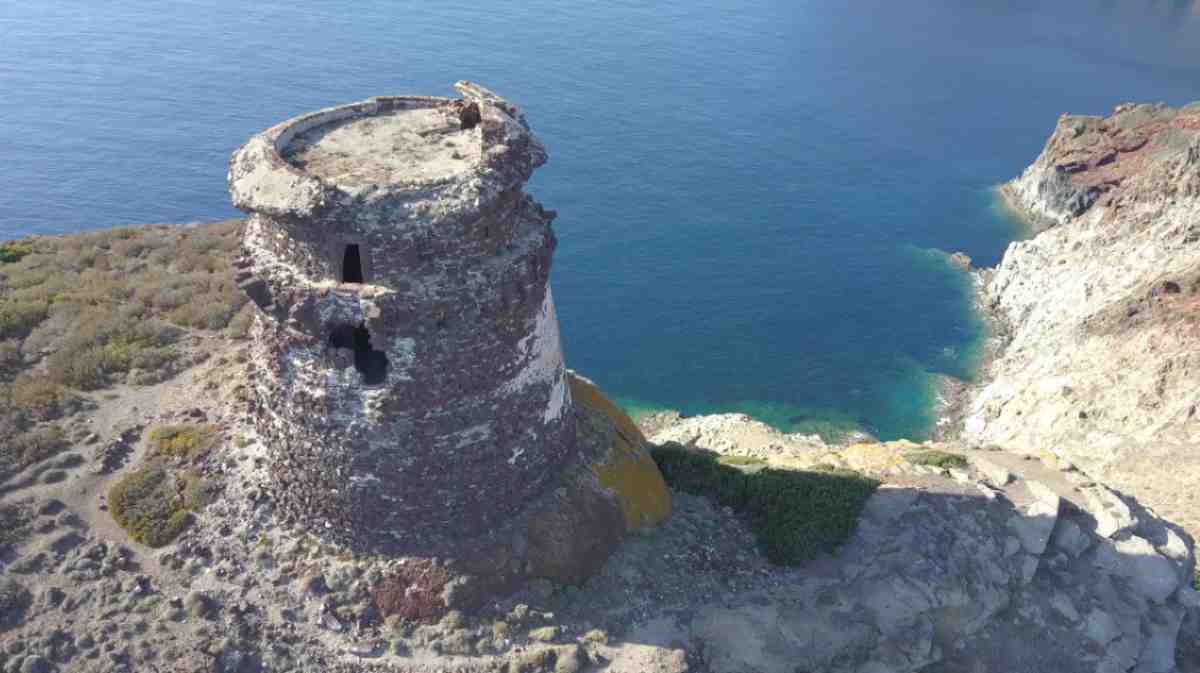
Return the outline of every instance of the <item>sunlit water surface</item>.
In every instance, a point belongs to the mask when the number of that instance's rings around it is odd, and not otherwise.
[[[1192,2],[1006,1],[966,3],[944,0],[835,2],[743,0],[443,3],[383,0],[303,2],[220,0],[40,0],[0,5],[0,238],[138,223],[206,221],[232,217],[224,183],[228,156],[248,135],[298,113],[379,94],[446,94],[458,78],[479,80],[522,105],[553,155],[529,188],[548,207],[559,211],[560,246],[553,279],[569,362],[634,409],[673,407],[692,413],[742,409],[788,430],[865,428],[883,437],[923,437],[930,429],[935,374],[969,377],[978,358],[981,329],[971,310],[968,280],[931,249],[963,250],[983,265],[995,264],[1018,229],[997,210],[990,188],[1033,161],[1061,112],[1102,114],[1127,99],[1182,104],[1200,97],[1200,22]]]

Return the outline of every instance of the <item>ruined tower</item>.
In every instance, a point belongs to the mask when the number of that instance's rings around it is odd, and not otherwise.
[[[538,494],[552,487],[576,448],[576,423],[548,278],[556,242],[550,224],[554,216],[521,190],[524,183],[547,156],[517,107],[476,84],[459,82],[460,99],[433,97],[381,97],[298,116],[251,138],[232,158],[228,180],[234,204],[247,213],[241,283],[261,310],[251,333],[256,426],[269,451],[273,496],[281,513],[296,524],[361,549],[394,552],[453,550],[459,541],[494,535]]]

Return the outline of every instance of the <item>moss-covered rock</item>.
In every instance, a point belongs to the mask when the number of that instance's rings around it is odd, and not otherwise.
[[[647,442],[634,423],[589,380],[570,372],[569,376],[575,408],[579,449],[584,459],[567,468],[564,481],[531,513],[527,530],[528,546],[528,574],[564,585],[578,585],[594,574],[630,531],[657,524],[671,514],[670,492],[650,454]]]
[[[592,429],[605,435],[609,449],[607,455],[592,468],[603,485],[615,493],[624,515],[627,529],[632,530],[657,524],[670,516],[671,508],[670,492],[651,455],[648,443],[634,422],[618,407],[607,398],[593,382],[570,371],[571,392],[574,400]]]

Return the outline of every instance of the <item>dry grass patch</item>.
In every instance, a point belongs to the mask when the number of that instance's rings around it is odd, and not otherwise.
[[[173,375],[178,343],[188,330],[223,331],[247,301],[236,285],[232,264],[240,241],[240,220],[220,224],[184,227],[163,225],[119,228],[64,237],[41,237],[14,244],[22,251],[0,269],[0,340],[14,341],[31,360],[46,359],[38,374],[57,383],[84,390],[99,389],[122,380],[123,375],[136,370],[163,372],[163,378]]]
[[[968,464],[966,457],[960,454],[952,453],[939,450],[928,450],[905,454],[905,459],[915,465],[929,466],[944,469],[965,469]]]
[[[80,398],[61,385],[47,380],[27,377],[20,377],[9,386],[9,402],[12,409],[21,412],[38,421],[51,420],[59,417],[80,406]]]
[[[233,264],[240,242],[241,222],[235,220],[211,225],[126,227],[59,237],[34,237],[21,241],[0,243],[0,438],[0,479],[68,446],[50,422],[79,410],[82,398],[72,392],[100,390],[116,384],[146,385],[166,380],[190,364],[186,344],[195,332],[216,332],[236,338],[244,336],[252,315],[235,281]]]

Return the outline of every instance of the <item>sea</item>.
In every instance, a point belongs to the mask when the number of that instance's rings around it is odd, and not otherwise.
[[[558,249],[552,278],[569,366],[594,379],[631,411],[744,412],[787,431],[822,433],[831,439],[859,429],[883,438],[926,438],[933,429],[940,377],[977,377],[987,331],[973,308],[971,279],[943,253],[961,250],[981,266],[995,265],[1025,228],[998,203],[994,188],[1034,161],[1061,113],[1105,114],[1126,100],[1182,105],[1200,98],[1200,3],[1189,0],[853,0],[473,0],[288,0],[10,0],[0,3],[0,240],[134,224],[220,221],[235,216],[226,191],[227,158],[250,135],[298,113],[383,94],[452,95],[456,79],[479,81],[522,106],[551,156],[527,187],[557,218]]]

